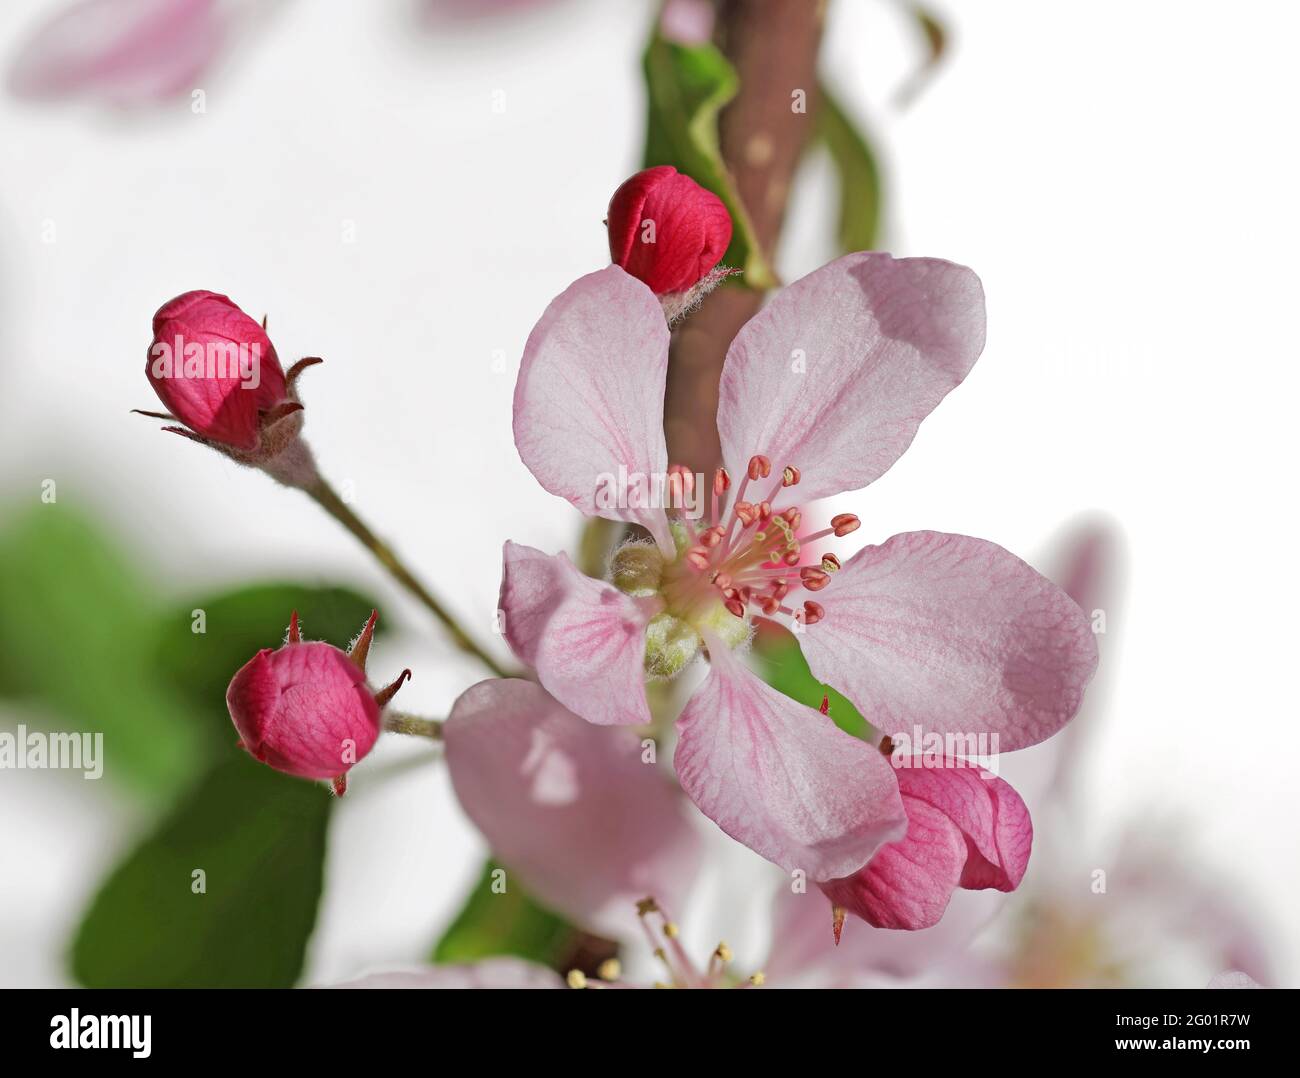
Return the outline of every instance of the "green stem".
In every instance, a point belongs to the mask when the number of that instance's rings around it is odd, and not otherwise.
[[[423,736],[435,741],[441,741],[443,724],[440,720],[425,718],[407,713],[385,710],[383,717],[384,730],[415,736]]]
[[[334,491],[324,479],[317,479],[314,483],[301,487],[315,501],[359,540],[403,587],[421,602],[445,628],[458,648],[476,658],[497,677],[510,676],[487,651],[468,634],[445,607],[402,562],[390,547],[375,535],[371,530]]]

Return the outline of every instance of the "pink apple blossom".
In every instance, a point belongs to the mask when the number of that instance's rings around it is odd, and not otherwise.
[[[787,287],[741,330],[725,357],[717,418],[725,462],[710,484],[668,464],[663,431],[663,397],[670,334],[652,290],[616,265],[579,279],[550,305],[528,339],[515,392],[514,431],[520,456],[542,486],[588,514],[643,526],[654,542],[632,540],[614,554],[610,583],[584,577],[566,558],[507,543],[501,597],[506,639],[558,702],[594,724],[648,724],[645,674],[673,676],[703,652],[712,669],[677,721],[676,772],[685,792],[724,831],[784,868],[823,882],[852,876],[886,843],[905,838],[909,819],[894,767],[875,746],[840,731],[830,719],[766,686],[741,659],[755,616],[786,621],[796,630],[814,676],[844,693],[881,735],[895,731],[962,739],[996,735],[996,751],[1030,746],[1051,736],[1075,714],[1097,661],[1096,643],[1081,610],[1062,590],[1000,547],[980,539],[934,532],[906,532],[841,562],[829,553],[819,566],[799,566],[804,544],[856,531],[857,517],[839,513],[826,530],[805,530],[799,504],[860,488],[882,475],[909,445],[921,421],[969,372],[985,342],[983,291],[972,271],[945,261],[863,253],[845,256]],[[666,510],[701,493],[710,508],[699,519]],[[975,842],[982,855],[994,849],[982,833]]]

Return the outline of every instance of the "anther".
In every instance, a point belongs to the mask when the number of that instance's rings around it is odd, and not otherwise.
[[[621,964],[617,958],[611,958],[604,961],[598,966],[597,973],[601,979],[612,982],[618,980],[622,974]]]
[[[799,482],[801,476],[798,468],[791,466],[786,466],[783,472],[782,483],[783,487],[789,487],[795,485]]]
[[[748,475],[751,480],[755,480],[768,477],[771,472],[771,461],[766,457],[760,454],[752,456],[748,465]]]
[[[710,563],[708,550],[702,546],[697,546],[690,549],[686,555],[686,560],[695,568],[699,570],[703,570],[708,568]]]
[[[796,613],[796,619],[807,625],[813,625],[820,621],[824,616],[824,608],[818,603],[811,601],[805,601],[802,612]]]
[[[745,604],[738,599],[730,599],[725,602],[725,607],[730,613],[739,618],[744,618],[746,609]]]
[[[287,642],[291,644],[301,643],[301,638],[298,615],[296,610],[291,612],[291,620],[288,629],[287,638]]]
[[[889,735],[884,735],[878,747],[881,753],[887,758],[891,757],[895,748],[895,744],[893,740]]]
[[[749,978],[749,983],[755,987],[762,987],[765,983],[765,973],[761,971],[758,971]]]
[[[584,989],[587,985],[587,980],[585,974],[580,970],[575,968],[569,971],[566,978],[569,987],[573,989]]]
[[[836,537],[842,537],[856,531],[860,526],[860,520],[855,514],[840,514],[832,518],[830,523]]]
[[[783,512],[781,516],[788,524],[791,529],[797,531],[802,521],[802,516],[799,509],[792,507]]]
[[[730,488],[731,482],[730,477],[726,470],[720,468],[716,470],[713,482],[713,491],[716,496],[720,496]]]
[[[804,567],[800,573],[800,579],[803,586],[810,591],[819,591],[829,583],[830,577],[825,571],[812,567]]]
[[[756,518],[756,509],[754,505],[747,502],[742,501],[737,503],[734,510],[736,515],[744,526],[747,527],[753,523]]]
[[[823,571],[827,573],[832,573],[837,571],[841,568],[841,564],[838,558],[832,553],[823,554],[821,565]]]

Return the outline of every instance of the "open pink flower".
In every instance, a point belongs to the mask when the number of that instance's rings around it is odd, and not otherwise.
[[[823,531],[807,533],[797,504],[859,488],[881,476],[909,445],[921,421],[971,369],[985,341],[983,291],[972,271],[944,261],[862,253],[840,258],[783,290],[736,335],[723,365],[718,422],[725,463],[710,483],[668,465],[662,424],[669,337],[660,306],[647,286],[615,266],[579,279],[550,305],[528,340],[516,389],[514,427],[519,454],[541,484],[585,513],[644,526],[654,543],[632,540],[613,555],[610,583],[588,579],[564,558],[507,543],[501,599],[506,639],[554,697],[583,718],[599,724],[648,722],[644,676],[677,674],[703,650],[712,671],[678,718],[677,774],[685,791],[724,831],[777,864],[820,881],[851,877],[885,843],[905,837],[909,819],[894,768],[876,747],[840,731],[828,717],[769,688],[739,658],[755,616],[786,621],[797,632],[814,675],[847,695],[880,734],[996,739],[992,751],[1015,749],[1047,739],[1074,715],[1096,664],[1096,644],[1081,610],[1065,593],[1005,550],[984,540],[933,532],[902,533],[843,562],[828,553],[817,566],[800,566],[802,544],[856,531],[858,518],[842,513]],[[709,511],[668,514],[695,496]]]

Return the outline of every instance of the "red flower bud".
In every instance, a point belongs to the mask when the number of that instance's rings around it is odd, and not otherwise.
[[[731,241],[732,224],[728,211],[718,197],[668,165],[647,169],[629,178],[615,193],[609,205],[607,225],[612,260],[660,295],[685,292],[709,275],[722,257]]]
[[[349,654],[325,642],[301,642],[296,613],[290,625],[288,641],[277,650],[263,649],[235,674],[226,693],[228,709],[243,746],[253,757],[278,770],[304,778],[333,781],[341,793],[345,773],[371,750],[381,729],[381,710],[410,672],[404,672],[394,684],[376,694],[368,687],[364,667],[376,619],[374,613]]]
[[[299,436],[303,423],[303,407],[296,392],[296,381],[303,370],[322,361],[315,357],[301,359],[285,374],[265,329],[224,296],[206,291],[192,291],[170,300],[155,314],[146,374],[168,413],[141,413],[185,424],[163,428],[216,449],[244,464],[257,466],[288,485],[306,488],[318,478],[311,455]]]

